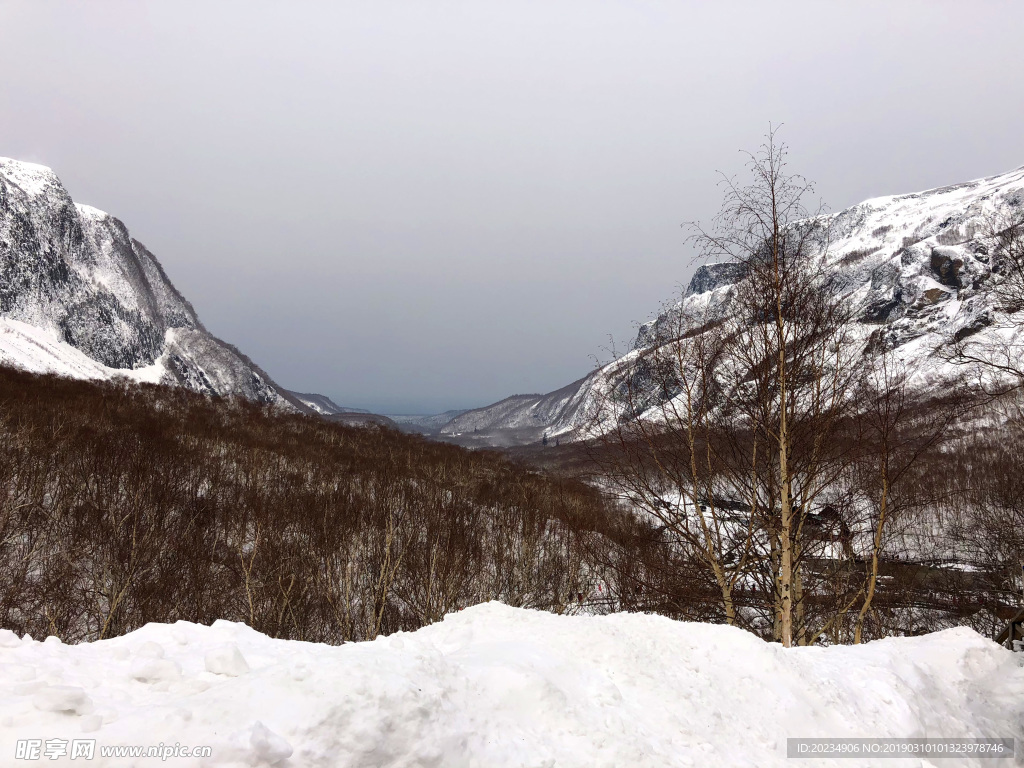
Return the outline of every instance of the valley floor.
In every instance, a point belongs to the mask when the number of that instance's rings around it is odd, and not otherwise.
[[[418,631],[340,647],[271,639],[239,623],[150,625],[123,637],[68,647],[52,637],[41,643],[0,631],[0,765],[190,766],[371,766],[580,768],[662,766],[871,765],[862,760],[787,760],[787,737],[1024,737],[1024,654],[1013,654],[968,629],[954,629],[916,638],[885,639],[857,647],[783,649],[737,629],[637,614],[596,617],[566,617],[487,603],[463,611]],[[209,747],[210,757],[136,757],[103,755],[118,746],[166,746]],[[936,765],[1002,765],[1012,760],[941,760]],[[888,768],[931,765],[916,759],[876,760]],[[93,761],[70,757],[92,739]],[[16,759],[34,747],[40,748],[38,761]]]

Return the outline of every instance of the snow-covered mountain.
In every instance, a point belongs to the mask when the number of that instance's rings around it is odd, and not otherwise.
[[[1007,331],[992,293],[989,230],[993,218],[1024,214],[1024,167],[1008,173],[919,193],[874,198],[829,216],[831,243],[821,257],[840,291],[857,307],[857,322],[866,331],[883,327],[888,342],[907,362],[939,361],[952,342],[968,338],[982,343]],[[617,378],[637,353],[658,343],[660,329],[672,326],[675,312],[694,310],[694,316],[727,312],[735,283],[742,278],[742,270],[734,263],[707,264],[697,269],[680,303],[640,328],[633,351],[580,380],[547,395],[514,396],[484,408],[470,411],[443,427],[442,434],[457,437],[474,436],[477,442],[498,445],[533,443],[543,436],[572,438],[584,425],[588,408],[598,390]]]
[[[237,395],[306,412],[310,409],[272,381],[268,375],[234,347],[212,336],[203,326],[189,302],[172,285],[155,257],[114,217],[89,206],[75,203],[52,170],[43,166],[0,158],[0,362],[35,372],[49,372],[76,378],[101,379],[123,376],[133,380],[178,385],[213,395]]]

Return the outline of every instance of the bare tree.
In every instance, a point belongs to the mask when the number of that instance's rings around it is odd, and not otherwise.
[[[593,456],[619,499],[654,523],[667,546],[709,570],[717,588],[725,623],[736,624],[738,616],[733,593],[747,569],[754,545],[754,516],[737,514],[736,503],[731,503],[737,483],[731,483],[727,471],[730,465],[719,457],[722,407],[721,385],[718,379],[728,343],[719,320],[704,312],[696,313],[670,307],[655,333],[654,345],[627,358],[625,364],[612,373],[614,385],[595,401],[594,430],[602,449]]]
[[[803,598],[804,521],[841,475],[849,460],[835,434],[850,413],[857,370],[863,361],[862,347],[851,331],[852,310],[839,294],[827,266],[829,222],[820,207],[812,212],[804,203],[814,190],[810,182],[788,172],[786,146],[778,141],[773,128],[759,152],[748,156],[749,184],[725,177],[725,203],[711,228],[694,225],[696,243],[705,259],[734,262],[743,269],[730,310],[732,361],[725,367],[731,379],[724,387],[734,435],[746,431],[756,437],[743,441],[754,450],[760,447],[759,459],[743,459],[755,467],[759,501],[755,506],[771,539],[773,590],[775,594],[775,636],[786,646],[806,640],[806,626],[800,614]]]
[[[876,366],[867,376],[864,383],[864,417],[860,420],[865,441],[871,446],[865,453],[867,475],[874,478],[867,481],[868,487],[874,486],[875,503],[868,502],[868,508],[874,512],[868,514],[869,529],[871,533],[867,572],[864,585],[858,595],[863,598],[855,619],[853,643],[859,644],[862,639],[865,620],[872,606],[878,583],[879,565],[892,519],[900,511],[894,502],[893,488],[913,465],[924,445],[911,449],[909,456],[903,455],[907,438],[905,434],[908,409],[907,377],[905,367],[888,352],[879,356]]]
[[[771,129],[761,150],[748,156],[749,182],[725,176],[723,207],[711,226],[693,225],[694,240],[704,261],[727,265],[736,282],[712,301],[684,301],[666,311],[651,330],[646,345],[605,369],[605,388],[596,401],[594,428],[604,449],[604,471],[625,501],[661,525],[669,546],[684,552],[712,573],[726,622],[750,623],[754,617],[737,609],[737,589],[747,592],[742,602],[749,608],[751,588],[768,597],[772,636],[788,646],[820,635],[821,609],[807,613],[809,561],[822,549],[808,520],[814,508],[833,504],[853,459],[852,442],[841,434],[855,412],[856,381],[864,364],[863,343],[852,330],[852,312],[828,270],[829,218],[806,207],[812,184],[786,170],[786,149]]]

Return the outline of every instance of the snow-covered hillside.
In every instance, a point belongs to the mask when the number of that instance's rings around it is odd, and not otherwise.
[[[1024,167],[1015,171],[970,182],[912,194],[874,198],[830,216],[830,245],[822,255],[840,290],[857,308],[857,321],[866,332],[883,326],[889,344],[897,348],[904,359],[915,364],[937,359],[956,339],[983,342],[1005,332],[991,294],[990,240],[985,239],[993,217],[1024,212]],[[478,431],[478,440],[496,444],[534,442],[542,435],[572,437],[585,423],[587,410],[595,394],[619,373],[636,352],[657,344],[661,328],[674,326],[673,312],[694,310],[694,316],[727,312],[734,284],[743,277],[738,265],[727,263],[703,265],[696,271],[680,304],[641,327],[632,352],[573,384],[548,395],[518,396],[469,412],[443,430],[450,434]],[[561,407],[540,407],[547,402],[557,402]]]
[[[47,765],[138,766],[156,764],[153,759],[103,756],[114,747],[209,747],[210,757],[176,757],[165,764],[179,766],[287,766],[484,768],[558,766],[562,768],[793,765],[786,757],[787,738],[887,737],[898,738],[1024,738],[1024,671],[1019,656],[964,628],[913,638],[886,639],[861,646],[784,649],[737,629],[636,614],[571,618],[490,603],[469,609],[416,632],[337,647],[271,639],[237,623],[150,625],[121,638],[74,646],[0,634],[0,763],[13,766],[18,742],[52,740],[57,759]],[[810,765],[924,766],[918,759],[798,761]],[[72,747],[92,740],[93,761],[71,760]],[[1001,765],[1007,761],[959,759],[955,765]]]
[[[540,441],[553,424],[561,424],[571,419],[579,409],[591,377],[587,377],[546,395],[514,395],[490,406],[465,412],[454,418],[441,428],[440,434],[452,437],[483,435],[480,439],[491,445],[506,446],[525,444]]]
[[[363,409],[340,406],[327,396],[315,393],[302,393],[291,391],[289,393],[305,405],[318,414],[326,416],[344,413],[357,413],[364,414],[369,412]]]
[[[236,395],[306,411],[307,407],[280,388],[241,352],[208,333],[189,304],[169,281],[155,257],[115,218],[92,207],[74,203],[54,172],[42,166],[0,158],[0,363],[30,370],[91,379],[125,376],[135,380],[179,385],[210,394]]]

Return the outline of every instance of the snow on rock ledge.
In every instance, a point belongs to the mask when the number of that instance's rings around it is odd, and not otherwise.
[[[12,764],[17,739],[95,738],[97,752],[90,765],[125,766],[126,758],[102,758],[100,746],[179,744],[212,747],[210,758],[170,758],[167,766],[306,766],[561,767],[795,765],[785,757],[786,737],[1024,737],[1024,671],[1015,655],[965,628],[922,637],[884,640],[862,646],[784,650],[740,630],[635,614],[600,617],[563,617],[490,603],[466,610],[418,632],[338,647],[270,639],[239,623],[151,625],[121,638],[76,646],[26,640],[0,643],[0,765]],[[208,671],[207,659],[228,647],[245,659],[234,677]],[[131,670],[158,660],[175,673],[139,680]],[[885,767],[921,765],[917,760],[880,760]]]

